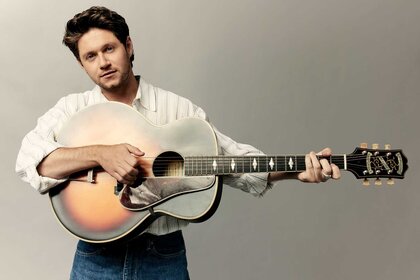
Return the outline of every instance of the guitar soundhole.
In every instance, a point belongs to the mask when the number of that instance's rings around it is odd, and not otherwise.
[[[153,168],[152,169],[155,177],[174,176],[183,176],[183,164],[184,160],[183,160],[182,156],[175,152],[169,151],[161,154],[156,158],[153,164]]]

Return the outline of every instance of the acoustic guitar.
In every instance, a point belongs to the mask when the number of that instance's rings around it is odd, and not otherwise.
[[[139,159],[143,180],[132,186],[125,186],[120,184],[100,167],[75,174],[64,183],[51,189],[49,195],[53,210],[61,225],[72,234],[78,238],[89,242],[100,243],[118,241],[131,238],[142,232],[157,218],[162,215],[168,215],[192,222],[202,222],[209,218],[215,211],[220,201],[222,188],[222,175],[278,171],[289,172],[305,171],[305,155],[219,156],[216,136],[210,124],[203,120],[195,118],[186,118],[161,126],[153,125],[138,112],[125,104],[114,102],[108,102],[87,107],[76,114],[61,128],[57,141],[65,146],[72,147],[100,144],[109,144],[127,143],[140,148],[146,154]],[[352,172],[358,179],[376,178],[376,184],[380,183],[379,178],[388,178],[388,183],[393,184],[393,178],[402,179],[408,167],[406,158],[401,150],[390,150],[389,146],[384,150],[364,146],[355,149],[352,154],[334,155],[326,158],[341,169]]]

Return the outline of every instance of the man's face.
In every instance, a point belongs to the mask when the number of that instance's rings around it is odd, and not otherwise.
[[[122,88],[125,86],[131,72],[131,66],[130,57],[133,51],[131,40],[128,36],[126,45],[123,45],[112,32],[102,29],[92,28],[81,37],[78,43],[80,62],[83,67],[91,79],[104,90],[112,92]]]

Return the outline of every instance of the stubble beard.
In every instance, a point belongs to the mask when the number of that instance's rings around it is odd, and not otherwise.
[[[117,71],[115,74],[119,75],[117,77],[113,77],[113,80],[115,79],[119,79],[118,80],[116,83],[113,81],[111,81],[110,85],[107,85],[107,83],[101,82],[101,79],[98,80],[98,86],[103,90],[111,93],[120,91],[122,89],[126,88],[128,84],[129,76],[129,72],[120,74],[121,73]]]

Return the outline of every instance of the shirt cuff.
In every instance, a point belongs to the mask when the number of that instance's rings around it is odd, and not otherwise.
[[[69,178],[58,179],[42,176],[37,172],[36,168],[30,167],[23,171],[26,176],[22,177],[33,187],[39,192],[42,194],[46,194],[51,188],[60,184],[66,181]]]
[[[247,173],[247,174],[238,175],[224,176],[223,179],[224,184],[225,184],[249,193],[257,197],[262,197],[268,190],[272,188],[272,184],[268,180],[268,173],[250,173],[252,174]]]

